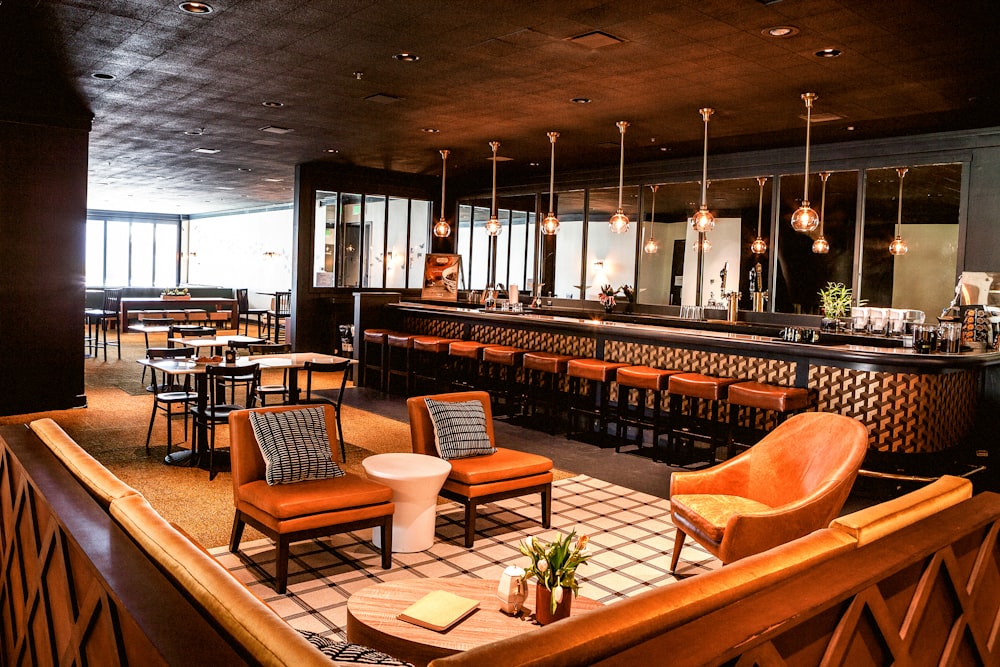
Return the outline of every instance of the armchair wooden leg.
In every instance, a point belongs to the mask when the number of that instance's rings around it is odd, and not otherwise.
[[[390,514],[381,525],[381,542],[382,546],[381,561],[381,567],[384,569],[390,569],[392,566],[392,517]]]
[[[674,547],[671,562],[670,570],[673,575],[676,568],[679,558],[680,553],[684,545],[686,535],[680,528],[676,528]]]
[[[283,537],[278,538],[276,548],[276,563],[275,592],[283,595],[286,591],[288,571],[289,549],[289,542]]]
[[[552,492],[551,485],[547,485],[541,493],[542,511],[542,526],[547,529],[551,527]]]
[[[236,511],[236,512],[232,529],[229,550],[234,553],[238,551],[239,545],[242,537],[244,526],[245,525],[240,511]]]
[[[475,501],[470,499],[466,505],[465,520],[466,524],[465,529],[465,542],[464,546],[467,548],[473,548],[475,537],[475,530],[477,515],[477,509]]]

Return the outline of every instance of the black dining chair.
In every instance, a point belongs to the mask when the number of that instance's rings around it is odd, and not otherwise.
[[[235,290],[237,303],[239,314],[239,321],[243,321],[244,325],[244,335],[249,335],[249,325],[251,317],[255,317],[258,337],[263,327],[262,318],[268,311],[264,308],[251,308],[249,304],[248,289],[244,288],[239,288]]]
[[[199,405],[192,406],[191,410],[196,428],[207,428],[209,432],[209,479],[213,480],[218,471],[214,467],[214,458],[216,446],[216,425],[228,423],[228,417],[231,412],[254,407],[256,387],[259,377],[260,368],[257,363],[238,366],[232,365],[225,366],[217,365],[206,365],[207,403],[203,411]]]
[[[146,453],[149,454],[151,436],[157,412],[161,411],[165,414],[167,431],[167,456],[171,453],[173,445],[172,430],[172,417],[184,415],[184,436],[186,441],[188,434],[188,410],[197,401],[197,393],[192,391],[189,374],[183,375],[183,382],[179,383],[177,377],[163,371],[159,371],[154,367],[149,367],[151,378],[150,388],[154,398],[145,445]],[[192,360],[195,355],[194,347],[174,347],[172,348],[146,348],[146,358],[152,360],[166,359],[185,360]],[[174,412],[173,407],[179,405],[184,408],[179,412]]]
[[[172,342],[172,338],[206,338],[210,337],[214,338],[217,334],[217,330],[211,326],[173,324],[169,326],[167,347],[172,347],[176,344]]]
[[[87,336],[88,346],[92,357],[96,357],[98,345],[103,347],[104,361],[107,361],[107,348],[109,344],[116,346],[118,353],[118,358],[121,359],[121,342],[120,303],[123,290],[119,288],[105,289],[101,308],[89,308],[84,311],[87,328]],[[114,324],[116,335],[115,342],[109,343],[107,337],[108,326]]]
[[[287,402],[288,396],[288,369],[282,369],[282,380],[280,384],[264,384],[264,374],[262,369],[260,382],[257,386],[256,394],[260,401],[260,406],[266,406],[267,396],[280,396],[282,402]],[[290,344],[283,343],[251,343],[246,347],[250,355],[285,354],[292,352]]]
[[[335,412],[336,423],[342,456],[342,460],[346,462],[346,452],[343,433],[341,415],[341,408],[347,381],[352,373],[352,363],[349,359],[344,361],[332,362],[305,361],[304,368],[306,375],[306,386],[305,399],[299,402],[308,403],[327,403],[333,405]],[[312,392],[313,373],[342,373],[339,388],[334,400],[324,397],[313,397]]]
[[[170,327],[176,321],[172,318],[141,318],[140,323],[146,327],[165,327],[168,332]],[[143,331],[145,346],[147,350],[151,347],[149,341],[149,331],[144,328]],[[141,382],[145,382],[147,367],[143,366]],[[152,387],[148,385],[147,390],[152,392]]]
[[[284,320],[290,317],[290,305],[291,291],[275,292],[272,307],[266,311],[266,330],[265,337],[271,338],[272,326],[274,327],[272,340],[276,343],[280,341],[280,333],[284,325]]]

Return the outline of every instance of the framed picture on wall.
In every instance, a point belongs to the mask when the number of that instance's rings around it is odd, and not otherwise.
[[[461,270],[461,256],[457,254],[427,254],[425,260],[424,278],[421,297],[425,299],[447,300],[458,301],[458,281]]]

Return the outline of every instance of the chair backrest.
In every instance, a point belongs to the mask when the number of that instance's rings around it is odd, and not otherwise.
[[[120,310],[120,303],[123,291],[121,288],[114,288],[110,289],[105,289],[104,292],[102,310],[109,314],[118,314]]]
[[[209,400],[209,404],[212,410],[222,405],[239,405],[246,408],[253,407],[254,396],[259,380],[260,368],[258,363],[236,366],[232,365],[226,366],[210,365],[206,366]],[[237,389],[244,389],[242,402],[237,401]]]
[[[142,324],[149,326],[169,326],[174,324],[175,320],[172,318],[153,318],[144,317],[142,320]]]
[[[233,411],[229,416],[232,478],[234,489],[234,499],[240,496],[240,488],[243,484],[265,479],[265,462],[249,421],[250,412],[276,412],[299,409],[307,406],[293,405],[256,408],[249,410]],[[333,406],[323,404],[324,415],[328,439],[333,453],[339,445],[336,430],[336,416]]]
[[[751,448],[736,458],[747,456],[750,463],[745,496],[774,507],[801,500],[821,491],[841,487],[845,499],[861,466],[868,447],[868,430],[860,421],[839,414],[823,412],[808,412],[793,416],[781,424]]]
[[[235,291],[239,314],[245,314],[248,312],[249,308],[248,289],[244,288],[237,288]]]
[[[290,316],[290,304],[291,294],[290,290],[285,292],[275,292],[275,311],[276,315],[285,317]]]
[[[251,355],[284,354],[291,353],[291,345],[286,343],[252,343],[248,345],[248,350]]]
[[[154,367],[150,367],[151,386],[154,396],[162,392],[182,390],[186,391],[190,390],[190,375],[185,374],[182,381],[176,376],[170,375],[164,372],[161,379],[157,380],[158,370]],[[147,348],[146,357],[151,360],[164,359],[179,359],[183,358],[190,359],[196,356],[196,350],[192,347],[172,347],[170,348]]]
[[[171,324],[168,330],[168,340],[172,338],[179,337],[195,338],[202,337],[213,337],[217,335],[217,331],[213,327],[193,325],[185,325]]]
[[[437,456],[433,425],[425,401],[428,398],[439,401],[463,402],[473,400],[477,400],[482,403],[486,419],[486,430],[490,441],[495,447],[495,438],[489,393],[481,391],[470,391],[466,392],[454,392],[435,395],[412,397],[407,400],[407,407],[410,426],[412,452]]]
[[[342,403],[347,380],[351,372],[352,364],[349,360],[335,362],[328,362],[306,361],[304,367],[307,374],[306,395],[306,402],[311,400],[313,373],[342,373],[338,395],[335,403],[338,409]]]

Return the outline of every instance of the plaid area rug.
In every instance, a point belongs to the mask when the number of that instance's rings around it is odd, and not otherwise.
[[[243,543],[240,557],[221,547],[211,551],[220,562],[296,629],[311,631],[333,639],[345,639],[347,599],[355,592],[371,584],[415,577],[465,576],[497,580],[508,564],[526,565],[526,560],[516,548],[521,539],[532,536],[545,540],[572,529],[590,536],[589,548],[594,556],[578,571],[580,594],[607,603],[676,581],[669,569],[675,531],[669,516],[669,503],[665,500],[583,475],[554,481],[552,530],[541,528],[537,495],[508,500],[480,507],[475,547],[469,551],[463,547],[462,507],[454,502],[439,505],[435,544],[426,552],[393,554],[393,568],[381,570],[379,555],[371,543],[371,530],[366,530],[292,544],[290,551],[288,590],[285,595],[276,595],[272,587],[275,551],[269,539]],[[679,579],[720,567],[719,561],[688,539],[678,567]]]

